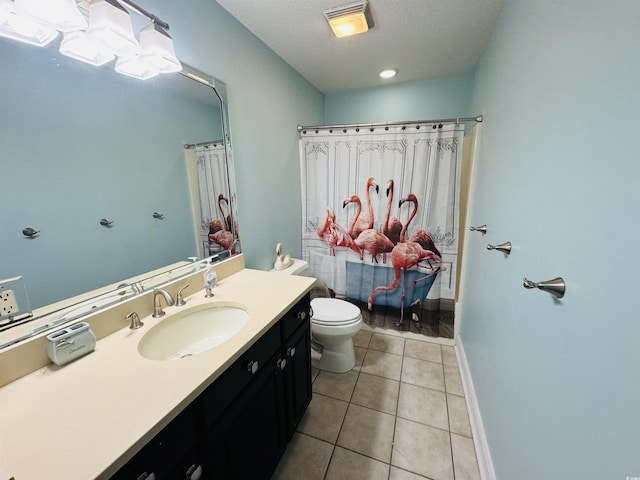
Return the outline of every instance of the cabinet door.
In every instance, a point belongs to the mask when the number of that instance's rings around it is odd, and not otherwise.
[[[269,364],[257,372],[253,380],[208,432],[203,454],[210,473],[216,478],[232,480],[246,480],[269,479],[284,452],[286,444],[284,427],[285,423],[285,415],[283,397],[283,374],[280,368],[280,354],[271,358]]]
[[[168,425],[157,435],[117,473],[113,476],[111,480],[141,480],[149,478],[160,480],[186,479],[185,474],[191,464],[195,465],[194,469],[198,467],[199,463],[196,452],[196,437],[192,409],[188,408]],[[190,465],[183,469],[183,463],[190,462]]]
[[[286,363],[284,371],[285,375],[285,395],[287,406],[287,440],[290,440],[310,401],[312,396],[311,367],[311,344],[309,319],[299,327],[299,328],[285,343],[283,347]]]

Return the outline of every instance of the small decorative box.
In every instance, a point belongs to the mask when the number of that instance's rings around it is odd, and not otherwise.
[[[67,363],[91,352],[95,349],[96,339],[94,334],[91,330],[89,324],[85,322],[80,322],[58,331],[54,332],[47,336],[48,341],[47,350],[49,358],[56,364],[61,366]]]

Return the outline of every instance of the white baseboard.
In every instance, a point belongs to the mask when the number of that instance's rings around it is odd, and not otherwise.
[[[460,336],[457,336],[455,348],[466,400],[478,463],[480,474],[482,480],[496,480],[496,477],[487,441],[471,376],[466,356]]]

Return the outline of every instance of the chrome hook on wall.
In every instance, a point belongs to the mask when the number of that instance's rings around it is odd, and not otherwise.
[[[529,280],[525,277],[523,280],[523,284],[524,288],[529,289],[537,288],[538,289],[549,293],[553,295],[557,298],[561,298],[565,295],[566,286],[563,278],[559,277],[546,281],[536,283]]]
[[[112,221],[110,221],[104,218],[102,218],[99,223],[101,223],[99,224],[106,227],[110,227],[112,226],[114,222]]]
[[[152,216],[156,219],[162,219],[164,218],[164,214],[156,212],[154,212]]]
[[[25,227],[22,231],[23,235],[29,238],[32,238],[36,236],[40,231],[41,230],[36,230],[31,227]]]
[[[487,230],[487,225],[485,224],[477,227],[473,227],[475,226],[470,227],[470,231],[477,231],[482,233],[483,235],[486,234]]]
[[[500,251],[506,255],[510,255],[512,246],[511,242],[506,242],[498,245],[493,245],[489,244],[486,246],[487,250],[496,250]]]

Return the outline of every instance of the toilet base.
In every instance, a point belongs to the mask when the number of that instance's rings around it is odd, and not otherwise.
[[[344,373],[350,371],[355,365],[355,354],[352,340],[350,339],[336,346],[330,350],[324,347],[322,353],[312,349],[312,366],[320,370],[335,373]]]

